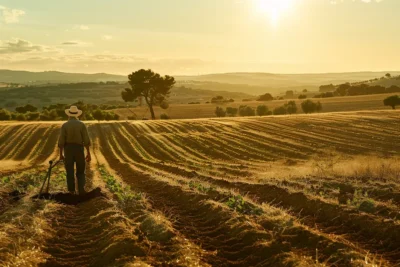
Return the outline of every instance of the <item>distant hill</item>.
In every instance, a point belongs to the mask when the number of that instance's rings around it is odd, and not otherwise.
[[[288,89],[300,89],[304,88],[317,90],[320,85],[329,84],[339,84],[349,82],[356,82],[368,80],[381,77],[388,73],[387,71],[383,72],[362,72],[340,73],[301,74],[282,74],[260,73],[236,73],[214,74],[195,76],[177,76],[176,79],[181,82],[211,82],[223,84],[232,84],[239,85],[239,84],[251,86],[263,87],[266,91],[270,90],[272,92],[281,91]],[[393,76],[400,75],[400,71],[396,72],[390,72]],[[252,92],[246,91],[247,94]]]
[[[304,89],[311,91],[318,91],[318,86],[326,84],[339,84],[348,82],[353,83],[383,77],[388,71],[382,72],[362,72],[340,73],[300,74],[282,74],[260,73],[235,73],[213,74],[194,76],[175,76],[177,82],[177,86],[183,86],[195,89],[209,90],[214,91],[240,92],[252,95],[260,95],[268,92],[275,95],[283,93],[287,90],[296,90],[300,91]],[[126,82],[127,76],[102,73],[93,74],[71,73],[66,73],[53,71],[41,72],[18,71],[6,70],[0,70],[0,83],[15,83],[32,85],[45,84],[93,82],[105,82],[109,81]],[[389,71],[394,76],[400,75],[400,71],[394,72]]]
[[[7,70],[0,70],[0,82],[7,83],[32,84],[57,83],[67,83],[90,82],[123,81],[127,81],[127,76],[107,74],[105,73],[90,74],[74,73],[66,73],[54,71],[38,72],[21,71]]]

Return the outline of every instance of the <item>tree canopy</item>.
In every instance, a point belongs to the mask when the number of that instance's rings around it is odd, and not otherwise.
[[[388,96],[385,100],[384,98],[384,105],[387,106],[391,106],[394,110],[396,106],[400,105],[400,97],[398,95],[394,95],[389,97]]]
[[[147,70],[141,69],[128,75],[129,83],[132,88],[127,88],[120,94],[125,102],[132,102],[142,97],[143,97],[146,103],[150,110],[153,121],[155,117],[153,106],[157,105],[162,107],[169,107],[165,104],[166,100],[169,96],[171,88],[175,85],[175,78],[167,75],[163,77],[159,74],[154,72],[150,69]]]

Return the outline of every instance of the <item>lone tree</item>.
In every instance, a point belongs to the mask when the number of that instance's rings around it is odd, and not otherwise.
[[[147,70],[141,69],[135,72],[134,72],[128,76],[129,82],[131,88],[125,88],[125,90],[121,92],[121,96],[125,102],[133,102],[142,96],[150,110],[153,121],[155,119],[155,115],[153,107],[158,104],[162,108],[168,108],[166,100],[169,96],[171,88],[175,85],[175,78],[167,75],[163,77],[159,74],[154,72],[151,69]]]
[[[387,106],[391,106],[393,110],[394,108],[395,110],[396,106],[400,105],[400,97],[398,95],[395,95],[388,97],[385,99],[384,100],[384,105]]]

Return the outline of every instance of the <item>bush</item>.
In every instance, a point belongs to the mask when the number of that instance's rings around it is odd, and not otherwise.
[[[225,110],[221,107],[216,107],[215,113],[217,117],[225,117],[226,115],[226,114]]]
[[[226,110],[226,114],[231,117],[232,117],[236,116],[238,112],[238,108],[231,107],[227,107]]]
[[[306,99],[307,97],[307,95],[302,94],[298,96],[298,99]]]
[[[92,114],[93,118],[96,120],[101,121],[99,120],[103,120],[105,119],[105,115],[103,111],[99,109],[97,109],[93,111]]]
[[[171,118],[166,114],[165,113],[160,115],[160,119],[165,120],[167,120]]]
[[[297,113],[297,106],[295,101],[289,101],[289,102],[284,105],[284,106],[286,109],[288,114],[293,114]]]
[[[276,115],[285,115],[287,114],[287,110],[285,106],[279,106],[281,107],[277,107],[273,110],[273,114]]]
[[[316,103],[310,100],[306,100],[301,103],[301,105],[303,112],[307,114],[321,111],[322,110],[322,106],[320,102],[319,101]]]
[[[26,121],[26,119],[25,115],[21,113],[17,113],[16,118],[16,120],[21,121]]]
[[[262,116],[271,115],[272,113],[273,112],[269,111],[268,107],[265,105],[261,105],[257,106],[257,115]]]
[[[35,121],[39,119],[40,117],[40,113],[38,112],[29,112],[25,115],[27,120],[30,121]]]
[[[6,121],[11,120],[11,113],[7,110],[0,108],[0,120],[2,121]]]
[[[385,106],[391,106],[393,110],[394,108],[395,110],[396,106],[400,105],[400,97],[398,95],[394,95],[389,97],[388,97],[383,101]]]
[[[260,96],[257,100],[258,101],[271,101],[273,100],[273,96],[271,94],[267,93],[265,94]]]
[[[255,116],[255,110],[252,108],[246,105],[243,105],[239,107],[239,111],[238,111],[240,116]]]
[[[28,105],[17,107],[15,108],[16,112],[26,114],[24,113],[31,112],[36,112],[37,110],[37,108],[29,104],[26,104]]]

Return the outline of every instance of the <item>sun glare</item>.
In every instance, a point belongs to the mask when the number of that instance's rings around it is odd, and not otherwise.
[[[268,16],[272,25],[276,26],[281,18],[293,5],[295,0],[254,0],[254,7],[257,13],[264,16]]]

